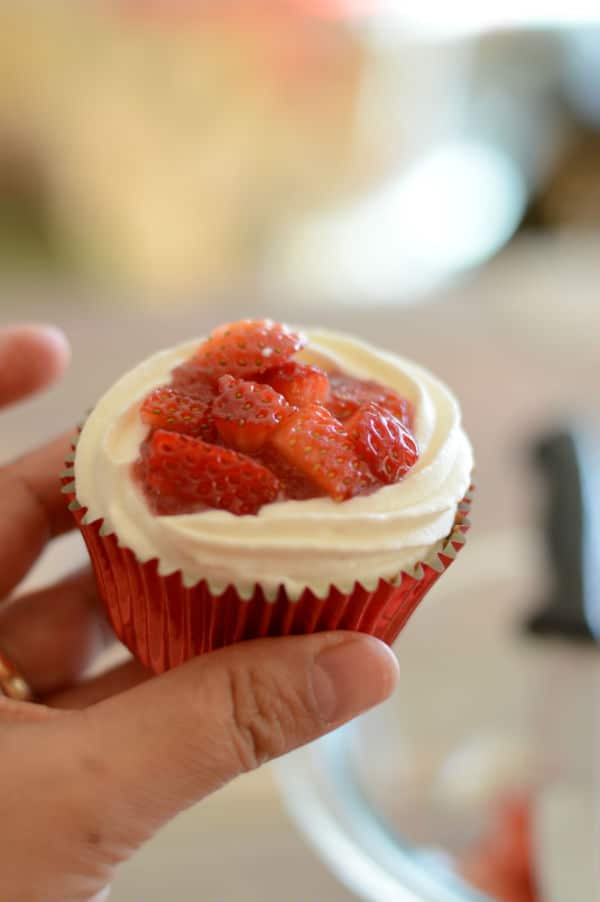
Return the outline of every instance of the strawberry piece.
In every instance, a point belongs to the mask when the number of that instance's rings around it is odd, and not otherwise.
[[[371,401],[375,402],[386,408],[408,428],[412,428],[414,413],[411,403],[391,390],[372,380],[361,380],[339,373],[332,373],[329,377],[331,393],[331,399],[327,406],[338,419],[345,421],[355,413],[363,405]]]
[[[250,377],[272,368],[280,363],[285,363],[292,355],[307,344],[305,338],[281,325],[270,320],[245,320],[220,327],[200,346],[193,361],[210,377],[215,381],[221,376],[227,374],[237,377]]]
[[[213,382],[204,370],[192,361],[187,361],[172,370],[171,377],[171,387],[208,405],[213,401],[216,394],[216,389]]]
[[[210,407],[194,398],[166,386],[158,388],[145,398],[140,409],[141,420],[155,429],[161,429],[193,436],[199,436],[206,440],[212,439],[214,435],[214,425]]]
[[[314,402],[325,403],[329,397],[329,382],[327,373],[316,367],[291,361],[280,367],[266,372],[262,378],[267,383],[286,398],[289,403],[298,407],[302,407]]]
[[[317,497],[322,497],[325,493],[318,485],[298,470],[269,443],[262,448],[260,452],[256,455],[256,459],[271,471],[280,481],[284,498],[291,500],[306,500]]]
[[[219,381],[219,393],[213,405],[213,412],[217,429],[224,442],[228,445],[245,452],[255,451],[262,447],[270,435],[291,412],[290,406],[282,395],[268,385],[234,378],[230,376],[223,376]]]
[[[225,510],[237,515],[256,514],[263,505],[273,502],[280,492],[280,483],[270,471],[260,464],[243,455],[231,450],[215,446],[191,437],[158,429],[152,437],[150,449],[145,462],[145,479],[147,487],[164,509],[179,513],[193,512],[200,505]]]
[[[392,484],[401,479],[416,462],[419,456],[417,445],[412,434],[401,421],[382,405],[370,402],[363,406],[344,423],[345,427],[352,438],[360,455],[367,463],[371,471],[378,479],[387,484]]]
[[[301,409],[288,418],[271,437],[271,443],[285,459],[337,501],[341,501],[372,487],[373,482],[358,456],[348,433],[342,424],[322,405],[314,403]]]

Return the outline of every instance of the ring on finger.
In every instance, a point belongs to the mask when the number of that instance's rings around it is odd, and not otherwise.
[[[32,689],[26,679],[6,653],[0,650],[0,693],[10,699],[17,701],[34,701],[35,697]]]

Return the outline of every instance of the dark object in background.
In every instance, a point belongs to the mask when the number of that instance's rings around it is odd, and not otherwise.
[[[568,226],[587,228],[597,228],[600,224],[600,133],[574,122],[561,157],[549,179],[532,199],[523,227],[553,229]]]
[[[542,439],[534,449],[534,459],[545,481],[547,502],[544,527],[550,569],[554,576],[552,592],[544,607],[529,621],[528,628],[537,634],[561,636],[579,639],[591,639],[594,631],[600,640],[600,499],[593,487],[600,479],[600,443],[587,433],[575,428],[571,431],[560,432]]]

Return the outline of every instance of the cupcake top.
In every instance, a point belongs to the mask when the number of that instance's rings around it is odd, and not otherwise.
[[[205,578],[214,594],[232,583],[241,595],[250,595],[258,582],[271,598],[282,584],[292,599],[308,588],[323,597],[333,585],[347,593],[357,581],[371,590],[381,578],[392,578],[423,560],[451,531],[459,504],[469,488],[472,465],[472,450],[461,427],[459,406],[446,387],[419,366],[351,338],[319,330],[301,334],[270,321],[245,321],[217,329],[208,339],[191,341],[154,355],[121,378],[102,398],[82,429],[75,460],[76,499],[87,509],[86,522],[98,520],[142,561],[157,558],[162,576],[179,570],[187,586]]]

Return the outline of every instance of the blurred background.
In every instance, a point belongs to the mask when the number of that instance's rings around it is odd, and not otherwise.
[[[63,325],[73,344],[72,373],[51,393],[3,416],[0,450],[4,458],[75,422],[123,370],[159,347],[199,335],[222,320],[266,315],[345,330],[419,360],[447,380],[461,400],[476,452],[478,491],[468,549],[398,639],[403,684],[390,702],[352,727],[285,762],[275,776],[263,770],[179,819],[121,872],[113,900],[289,900],[443,902],[488,898],[506,902],[586,902],[600,899],[597,719],[600,711],[598,680],[600,502],[598,406],[600,323],[600,21],[588,3],[453,4],[446,13],[427,0],[414,4],[364,0],[63,0],[54,4],[7,0],[0,6],[0,322],[41,319]],[[78,539],[67,536],[42,562],[30,582],[42,581],[84,557]]]

